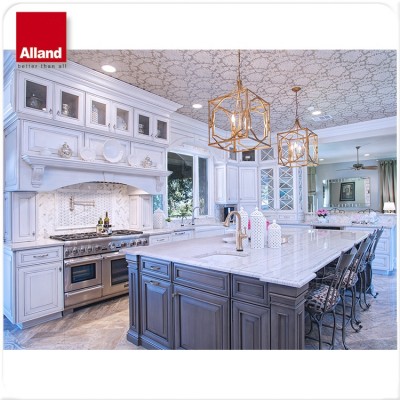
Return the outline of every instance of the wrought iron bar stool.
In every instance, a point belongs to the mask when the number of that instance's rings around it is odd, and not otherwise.
[[[342,344],[347,351],[348,347],[346,344],[346,327],[348,322],[350,322],[351,326],[355,332],[359,332],[362,327],[361,321],[357,320],[355,307],[357,298],[356,291],[356,283],[358,282],[359,270],[365,269],[365,264],[372,240],[372,234],[359,244],[358,248],[357,250],[354,246],[349,253],[354,255],[353,261],[346,272],[340,287],[340,296],[342,308]],[[350,315],[347,315],[346,308],[346,292],[350,291],[351,300]],[[324,283],[329,284],[331,280],[336,278],[333,276],[328,276],[322,279]]]
[[[383,227],[380,228],[375,230],[374,233],[373,244],[372,242],[371,246],[366,262],[366,270],[365,272],[366,276],[365,289],[365,293],[370,293],[368,294],[372,295],[375,299],[379,293],[375,291],[374,287],[372,283],[372,263],[375,258],[375,251],[378,243],[382,235],[383,231]]]
[[[347,254],[343,251],[338,260],[336,267],[329,284],[321,282],[320,278],[315,278],[314,283],[310,288],[306,296],[305,305],[305,310],[310,319],[310,330],[306,333],[306,337],[313,340],[318,340],[319,345],[319,349],[322,349],[322,343],[328,344],[330,349],[333,349],[335,345],[336,321],[335,309],[340,300],[340,289],[344,278],[355,257],[355,254]],[[333,319],[331,343],[322,341],[321,333],[324,317],[329,314],[332,314]],[[316,339],[310,335],[314,324],[316,324],[318,329],[318,339]]]

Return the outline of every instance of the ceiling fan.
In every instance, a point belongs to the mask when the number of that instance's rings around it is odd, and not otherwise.
[[[347,171],[347,169],[358,170],[375,170],[379,167],[375,166],[365,166],[359,162],[359,148],[362,146],[356,146],[357,154],[357,162],[350,168],[346,168]],[[342,170],[344,170],[343,168]]]

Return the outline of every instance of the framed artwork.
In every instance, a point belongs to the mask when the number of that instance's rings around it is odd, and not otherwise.
[[[340,190],[340,201],[355,201],[355,182],[344,182],[346,183],[341,183]]]

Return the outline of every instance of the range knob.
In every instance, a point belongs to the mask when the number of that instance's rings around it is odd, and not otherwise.
[[[85,253],[85,249],[86,251],[85,247],[82,246],[79,251],[80,251],[81,254]]]
[[[94,249],[95,249],[96,252],[99,252],[101,250],[101,246],[100,245],[96,245]]]
[[[115,243],[112,242],[108,244],[108,246],[110,250],[114,250],[116,246]]]
[[[70,253],[70,250],[68,249],[66,249],[64,254],[66,258],[67,257],[68,257]]]
[[[75,246],[72,250],[72,252],[75,256],[78,252],[78,250]]]
[[[143,246],[144,245],[148,244],[148,240],[147,239],[143,239],[142,242]]]
[[[130,241],[130,246],[133,247],[137,244],[136,243],[134,240],[131,242]]]
[[[88,246],[87,248],[87,252],[90,253],[91,253],[93,249],[92,246]]]
[[[121,247],[127,247],[127,243],[125,242],[121,242]]]
[[[139,240],[136,240],[136,245],[139,246],[142,244],[142,240],[141,239],[137,239]]]

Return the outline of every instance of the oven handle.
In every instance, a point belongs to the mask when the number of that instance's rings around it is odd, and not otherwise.
[[[64,261],[64,265],[65,267],[69,267],[76,264],[77,265],[88,262],[93,261],[101,260],[103,256],[99,255],[97,256],[81,257],[72,259],[68,259]]]
[[[92,287],[75,291],[73,292],[66,292],[65,295],[66,297],[70,297],[71,296],[80,294],[86,292],[102,288],[105,287],[102,285],[99,285]]]
[[[115,253],[103,254],[102,257],[103,259],[108,260],[108,259],[125,258],[125,253],[117,252],[113,252]]]

